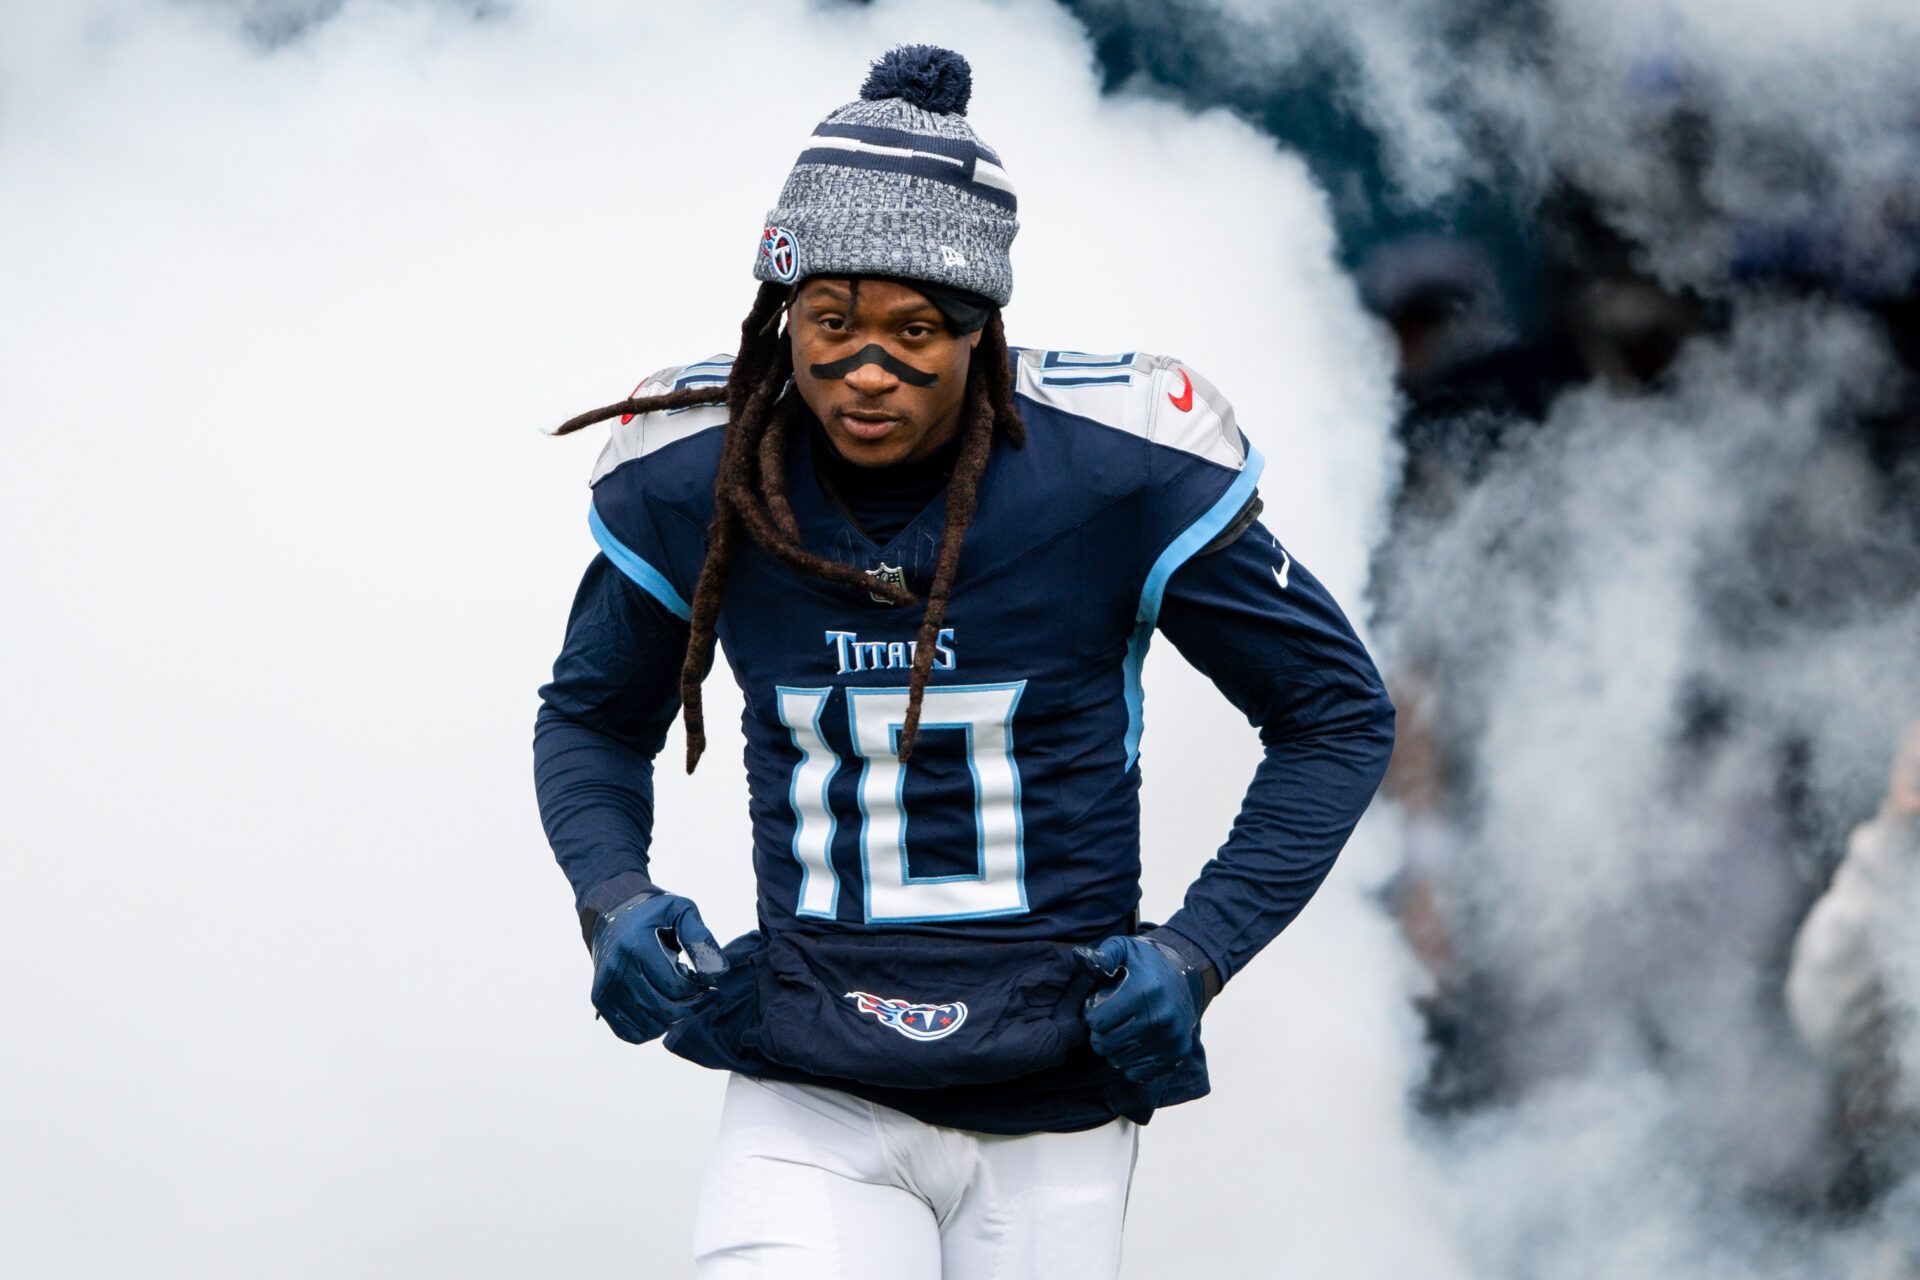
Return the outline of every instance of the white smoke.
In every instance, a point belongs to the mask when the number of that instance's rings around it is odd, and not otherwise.
[[[1827,1277],[1878,1254],[1877,1230],[1817,1212],[1840,1161],[1826,1079],[1791,1036],[1778,1005],[1786,943],[1848,828],[1876,805],[1895,729],[1920,711],[1913,492],[1887,492],[1854,428],[1871,415],[1913,411],[1876,325],[1842,307],[1746,297],[1729,286],[1740,255],[1785,239],[1804,266],[1852,291],[1898,291],[1915,272],[1920,8],[1879,0],[1816,6],[1677,0],[1329,4],[1316,0],[1177,0],[1173,5],[1083,0],[1094,20],[1184,41],[1193,66],[1142,60],[1188,95],[1248,108],[1329,80],[1331,103],[1375,134],[1391,202],[1443,211],[1478,187],[1524,215],[1561,183],[1583,191],[1661,280],[1727,300],[1727,334],[1694,341],[1663,391],[1631,399],[1597,384],[1565,396],[1538,430],[1512,429],[1484,481],[1425,495],[1388,558],[1383,641],[1396,666],[1434,681],[1444,751],[1463,759],[1467,785],[1450,859],[1420,855],[1440,883],[1456,962],[1494,982],[1468,999],[1506,1089],[1497,1108],[1436,1132],[1475,1274],[1537,1278],[1641,1274]]]
[[[590,544],[583,519],[592,442],[546,440],[536,429],[624,394],[644,372],[729,346],[753,290],[747,267],[763,214],[812,123],[853,94],[870,57],[904,39],[949,43],[975,64],[975,123],[1006,157],[1023,196],[1012,339],[1032,345],[1173,351],[1228,390],[1269,465],[1269,523],[1356,608],[1389,465],[1387,357],[1336,269],[1326,207],[1299,163],[1229,116],[1100,97],[1079,27],[1040,0],[854,6],[787,0],[732,5],[325,3],[223,5],[77,0],[0,10],[0,341],[9,460],[0,472],[6,733],[0,777],[8,881],[0,946],[8,1029],[0,1059],[0,1270],[38,1276],[687,1274],[691,1211],[721,1082],[656,1050],[625,1047],[589,1017],[586,961],[536,819],[529,774],[531,715]],[[1366,834],[1300,926],[1233,985],[1208,1020],[1217,1097],[1166,1113],[1147,1131],[1129,1232],[1131,1274],[1455,1275],[1429,1168],[1405,1140],[1400,1098],[1416,1068],[1396,942],[1360,893],[1390,870],[1391,850]],[[1148,911],[1162,916],[1226,828],[1257,753],[1251,730],[1164,653],[1149,664]],[[741,780],[720,749],[692,781],[662,767],[656,871],[726,934],[752,924]],[[716,676],[711,721],[725,725],[737,694]]]
[[[1593,196],[1611,222],[1640,246],[1647,266],[1669,282],[1716,289],[1744,236],[1773,227],[1811,228],[1846,242],[1833,265],[1864,285],[1896,282],[1916,265],[1912,248],[1889,228],[1911,228],[1920,215],[1914,99],[1920,76],[1920,9],[1899,0],[1844,0],[1828,5],[1722,0],[1471,0],[1383,0],[1363,6],[1324,0],[1077,0],[1085,12],[1191,42],[1193,82],[1208,100],[1240,100],[1329,77],[1335,95],[1325,108],[1347,113],[1373,131],[1391,190],[1406,208],[1442,205],[1478,185],[1524,212],[1562,179]]]
[[[1784,305],[1746,309],[1726,339],[1695,343],[1666,394],[1626,400],[1595,386],[1563,398],[1550,420],[1445,515],[1410,532],[1396,574],[1402,589],[1390,650],[1423,659],[1476,715],[1477,813],[1450,876],[1468,957],[1497,974],[1504,1018],[1501,1063],[1520,1100],[1446,1140],[1480,1274],[1549,1277],[1629,1274],[1825,1276],[1829,1243],[1788,1211],[1834,1175],[1825,1078],[1790,1036],[1779,1007],[1784,949],[1819,882],[1779,793],[1783,744],[1796,744],[1820,841],[1832,845],[1885,770],[1885,745],[1920,703],[1920,671],[1901,659],[1920,630],[1920,601],[1866,597],[1885,514],[1873,511],[1857,455],[1834,438],[1833,426],[1885,405],[1891,362],[1871,328],[1845,312]],[[1710,732],[1688,735],[1703,700],[1720,708]]]

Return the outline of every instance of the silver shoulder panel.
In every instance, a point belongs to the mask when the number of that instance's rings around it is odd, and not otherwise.
[[[1022,349],[1018,354],[1015,392],[1039,403],[1131,433],[1158,445],[1179,449],[1237,471],[1246,464],[1247,448],[1230,404],[1214,385],[1176,358],[1139,352],[1100,355],[1073,351]]]
[[[647,413],[626,420],[612,419],[609,438],[594,466],[589,482],[592,486],[620,465],[727,421],[725,405],[706,405]],[[692,364],[668,368],[647,376],[629,398],[656,395],[693,386],[724,385],[734,356],[723,353]]]

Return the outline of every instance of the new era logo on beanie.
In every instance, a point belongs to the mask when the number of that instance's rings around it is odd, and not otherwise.
[[[1011,295],[1010,245],[1018,229],[1016,193],[996,153],[981,142],[963,116],[971,93],[971,69],[959,54],[930,45],[896,47],[874,64],[858,100],[834,110],[817,127],[786,181],[777,206],[768,213],[753,274],[760,280],[785,283],[820,274],[877,275],[944,286],[1006,305]]]

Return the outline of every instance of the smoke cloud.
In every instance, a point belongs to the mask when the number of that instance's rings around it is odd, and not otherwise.
[[[1832,244],[1833,262],[1864,286],[1902,283],[1917,263],[1903,232],[1916,222],[1915,66],[1920,65],[1920,12],[1891,0],[1842,0],[1834,5],[1745,4],[1716,0],[1633,0],[1601,6],[1570,0],[1386,0],[1359,6],[1316,0],[1068,0],[1144,80],[1167,84],[1192,101],[1233,105],[1322,156],[1321,174],[1352,225],[1489,199],[1523,217],[1560,183],[1575,183],[1639,247],[1648,266],[1668,282],[1710,289],[1724,284],[1728,264],[1755,235],[1791,228]]]
[[[1448,976],[1465,983],[1459,1053],[1489,1079],[1438,1079],[1437,1106],[1466,1112],[1433,1128],[1472,1273],[1491,1276],[1829,1276],[1875,1265],[1879,1229],[1831,1212],[1823,1198],[1845,1178],[1829,1081],[1785,1022],[1779,994],[1793,934],[1851,826],[1875,809],[1899,726],[1920,715],[1920,544],[1912,469],[1888,480],[1868,424],[1912,419],[1912,382],[1875,319],[1841,303],[1756,294],[1739,282],[1753,271],[1821,280],[1828,296],[1880,297],[1910,289],[1917,265],[1914,175],[1920,12],[1865,0],[1822,7],[1667,0],[1604,6],[1496,1],[1478,4],[1079,0],[1111,75],[1136,92],[1233,107],[1304,147],[1332,192],[1354,255],[1402,222],[1475,227],[1489,202],[1524,225],[1558,192],[1582,192],[1642,272],[1720,304],[1715,332],[1695,338],[1659,386],[1633,393],[1597,382],[1562,396],[1537,428],[1470,415],[1450,426],[1456,441],[1503,439],[1481,472],[1464,464],[1407,507],[1376,584],[1383,652],[1433,709],[1456,795],[1441,822],[1413,814],[1407,841],[1449,924]],[[1903,960],[1889,976],[1910,1028],[1918,991]],[[1920,1078],[1910,1034],[1906,1078]]]
[[[1443,1139],[1482,1274],[1554,1277],[1629,1273],[1794,1276],[1835,1275],[1823,1233],[1803,1210],[1836,1174],[1827,1083],[1781,1017],[1780,991],[1792,935],[1827,870],[1809,851],[1833,849],[1878,800],[1889,745],[1920,702],[1920,677],[1908,659],[1920,619],[1912,578],[1889,580],[1886,513],[1874,509],[1857,454],[1834,441],[1830,424],[1873,409],[1891,390],[1892,364],[1878,335],[1848,313],[1779,304],[1745,311],[1728,336],[1689,350],[1669,394],[1628,400],[1596,387],[1564,397],[1551,418],[1453,510],[1408,533],[1388,651],[1435,674],[1459,708],[1477,785],[1448,880],[1468,965],[1498,976],[1498,1062],[1516,1100]]]

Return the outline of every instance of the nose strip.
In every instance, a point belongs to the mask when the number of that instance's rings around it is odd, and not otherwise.
[[[810,372],[814,377],[822,379],[843,379],[854,370],[868,364],[878,365],[904,382],[917,387],[927,387],[938,383],[939,374],[917,369],[897,359],[876,343],[871,343],[852,355],[830,363],[810,365]]]

